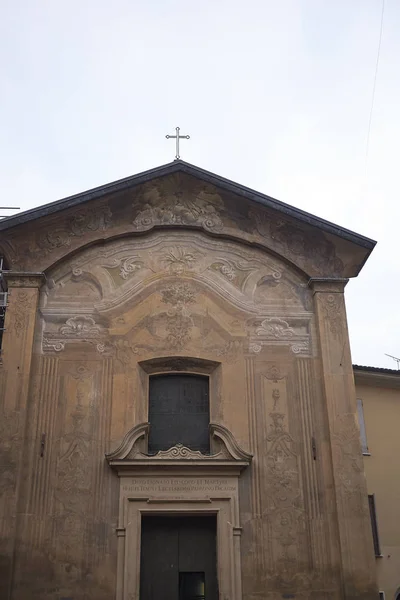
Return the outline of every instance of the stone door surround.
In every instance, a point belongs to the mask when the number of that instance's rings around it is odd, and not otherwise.
[[[250,464],[252,456],[240,448],[230,431],[220,424],[210,424],[214,453],[207,456],[179,445],[150,457],[143,452],[149,423],[142,423],[128,432],[118,448],[105,456],[109,464],[118,473],[120,480],[119,517],[117,532],[118,539],[117,600],[138,600],[140,592],[140,553],[142,516],[157,515],[217,515],[217,570],[220,599],[242,600],[239,504],[238,481],[241,471]]]

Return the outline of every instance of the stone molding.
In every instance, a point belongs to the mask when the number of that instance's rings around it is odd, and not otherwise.
[[[222,425],[214,423],[209,424],[210,434],[219,447],[217,452],[209,455],[204,454],[199,451],[194,451],[180,444],[174,446],[164,451],[160,451],[153,456],[143,452],[142,441],[148,435],[150,424],[145,422],[135,426],[127,433],[119,446],[114,451],[108,452],[105,456],[110,466],[118,471],[137,466],[160,466],[161,464],[173,466],[187,466],[188,461],[193,466],[209,466],[213,464],[218,467],[237,467],[241,470],[251,463],[252,455],[241,448],[232,433]]]
[[[2,271],[2,275],[7,283],[8,287],[29,288],[39,288],[45,283],[46,279],[45,273],[41,272],[17,271],[11,271]]]
[[[318,292],[327,293],[343,293],[344,289],[347,284],[349,280],[348,278],[320,278],[314,277],[309,279],[308,285],[312,290],[314,294]]]
[[[57,263],[72,252],[97,241],[109,239],[132,233],[143,233],[160,228],[189,228],[261,246],[266,250],[280,255],[303,272],[311,276],[327,273],[338,276],[354,275],[354,266],[345,263],[349,250],[337,243],[319,229],[304,223],[300,224],[289,217],[248,201],[240,201],[241,211],[237,210],[237,196],[223,194],[219,188],[180,174],[176,174],[143,184],[128,194],[106,199],[76,210],[67,209],[60,214],[43,218],[38,229],[7,232],[2,240],[3,251],[14,268],[25,268],[33,264],[39,264],[43,270]],[[123,279],[141,268],[141,264],[129,261],[120,263],[120,274]],[[222,263],[216,266],[225,278],[233,277],[232,265]]]

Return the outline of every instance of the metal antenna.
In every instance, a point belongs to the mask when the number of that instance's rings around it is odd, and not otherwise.
[[[20,207],[14,207],[4,206],[0,206],[0,210],[20,210]],[[0,215],[0,219],[3,218],[10,216],[13,216],[11,215]]]
[[[400,370],[400,358],[390,355],[385,353],[385,355],[391,358],[396,361],[397,365],[397,370]]]

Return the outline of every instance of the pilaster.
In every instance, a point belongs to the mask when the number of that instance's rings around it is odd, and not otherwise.
[[[0,442],[1,446],[0,467],[2,474],[0,490],[0,598],[10,599],[14,557],[18,496],[22,466],[22,453],[24,444],[28,396],[34,334],[38,306],[39,290],[44,281],[44,273],[6,271],[2,273],[8,287],[8,301],[6,310],[2,348],[2,365],[0,369],[1,384],[0,393]]]
[[[340,548],[344,599],[372,600],[378,596],[370,519],[356,408],[356,399],[345,306],[344,289],[348,279],[310,279],[310,286],[313,291],[317,327],[319,335],[322,367],[322,381],[325,397],[332,453],[332,462],[336,501],[337,519]]]

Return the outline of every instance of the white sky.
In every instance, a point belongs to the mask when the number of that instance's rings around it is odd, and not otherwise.
[[[192,137],[181,146],[182,159],[253,188],[379,241],[361,274],[347,285],[347,303],[354,363],[395,368],[395,363],[383,354],[400,356],[398,299],[400,254],[398,249],[400,213],[399,203],[400,1],[386,0],[382,41],[368,157],[366,145],[381,18],[382,0],[182,0],[0,0],[0,178],[1,204],[31,208],[171,161],[174,157],[174,142],[163,137],[178,125]]]

